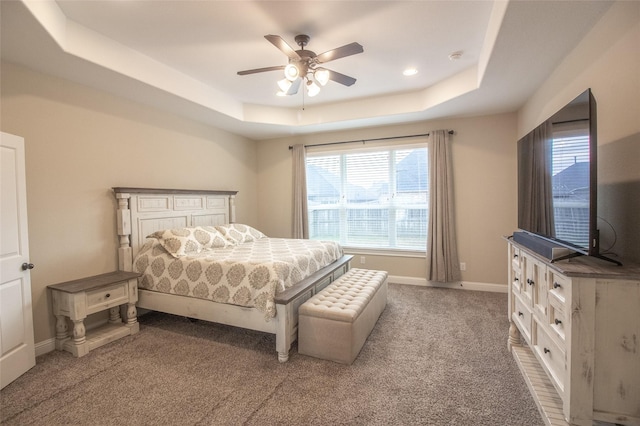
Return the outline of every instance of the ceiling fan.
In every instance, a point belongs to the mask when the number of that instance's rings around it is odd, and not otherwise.
[[[355,78],[322,67],[318,65],[334,60],[363,52],[363,48],[359,43],[355,42],[339,47],[317,55],[312,51],[304,49],[311,38],[307,35],[300,34],[295,37],[295,42],[300,46],[300,50],[294,50],[282,37],[275,35],[269,35],[263,36],[288,57],[288,64],[284,65],[239,71],[237,75],[244,75],[279,70],[284,70],[285,78],[277,82],[281,90],[278,94],[283,96],[296,94],[302,81],[306,82],[307,89],[309,96],[315,96],[320,90],[320,86],[324,86],[331,80],[349,87],[356,82]]]

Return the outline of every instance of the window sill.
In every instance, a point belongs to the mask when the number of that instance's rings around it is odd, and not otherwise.
[[[381,256],[394,257],[417,258],[426,258],[426,251],[425,251],[394,249],[384,248],[386,249],[374,249],[368,248],[354,247],[342,246],[346,254],[361,255],[370,255]]]

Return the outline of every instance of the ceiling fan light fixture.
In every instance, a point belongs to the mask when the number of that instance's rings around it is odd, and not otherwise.
[[[319,86],[314,82],[310,80],[308,80],[307,85],[307,89],[309,97],[313,97],[317,95],[320,91],[320,86]]]
[[[297,78],[299,77],[300,73],[298,69],[295,65],[290,63],[285,67],[284,72],[286,79],[292,82],[293,81]]]
[[[290,79],[285,78],[285,79],[280,80],[277,82],[278,86],[285,95],[292,85],[292,81],[288,80]]]
[[[300,46],[300,50],[294,50],[282,37],[275,35],[264,35],[266,39],[288,57],[288,65],[274,66],[238,71],[237,75],[246,75],[278,70],[284,70],[284,79],[277,82],[278,86],[281,90],[276,95],[281,96],[296,95],[302,82],[306,83],[308,96],[312,97],[317,95],[321,90],[321,86],[325,86],[330,80],[345,86],[350,86],[357,82],[355,78],[330,70],[321,67],[315,68],[320,64],[364,52],[363,48],[358,42],[353,42],[317,55],[312,51],[304,49],[310,40],[309,36],[304,34],[295,36],[296,43]]]
[[[323,68],[319,68],[314,71],[314,77],[317,82],[322,86],[325,86],[328,82],[330,77],[330,73],[329,70]]]

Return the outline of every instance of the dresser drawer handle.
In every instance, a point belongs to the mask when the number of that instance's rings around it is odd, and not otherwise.
[[[559,283],[555,282],[554,281],[553,288],[560,288],[561,286]]]
[[[549,349],[545,347],[544,349],[544,353],[546,354],[551,352],[550,349]]]
[[[514,278],[514,281],[518,282],[519,280],[519,278]]]
[[[519,311],[518,314],[519,316],[524,317],[524,316],[523,312]]]
[[[513,256],[514,260],[516,258],[518,258],[518,256],[519,255],[515,254]]]
[[[556,325],[558,325],[562,324],[562,321],[558,319],[555,319],[554,321]]]
[[[527,279],[527,283],[530,285],[534,285],[535,283],[533,280],[529,279]]]
[[[109,298],[110,297],[110,293],[107,293],[105,296],[105,298]]]

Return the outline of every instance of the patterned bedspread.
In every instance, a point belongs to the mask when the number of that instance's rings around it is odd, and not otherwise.
[[[143,289],[211,300],[218,302],[256,308],[265,314],[265,318],[273,318],[276,313],[274,299],[276,294],[293,285],[341,257],[343,252],[339,244],[332,242],[309,240],[270,238],[261,238],[251,242],[246,242],[228,247],[207,249],[198,254],[179,257],[171,256],[155,238],[149,238],[134,260],[134,269],[143,274],[139,282],[139,287]]]

